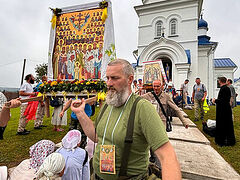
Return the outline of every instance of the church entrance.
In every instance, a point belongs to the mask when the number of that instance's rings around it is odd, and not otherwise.
[[[157,58],[158,61],[159,59],[162,60],[163,67],[167,78],[168,83],[170,81],[172,81],[172,61],[167,57],[160,57],[162,58]]]

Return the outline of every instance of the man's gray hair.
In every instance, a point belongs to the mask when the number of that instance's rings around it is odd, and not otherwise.
[[[121,59],[116,59],[112,61],[107,65],[110,66],[119,65],[123,65],[123,71],[124,73],[127,77],[131,75],[134,75],[134,71],[132,66],[127,60]]]

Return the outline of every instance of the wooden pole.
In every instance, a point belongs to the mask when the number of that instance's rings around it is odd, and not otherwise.
[[[45,101],[45,114],[48,119],[50,116],[50,97],[47,97]]]
[[[24,75],[25,69],[26,59],[24,59],[23,68],[22,74],[21,85],[23,84]]]

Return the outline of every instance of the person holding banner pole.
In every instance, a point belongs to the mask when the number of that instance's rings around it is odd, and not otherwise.
[[[157,156],[161,163],[162,169],[162,179],[175,180],[181,179],[181,173],[179,164],[174,150],[168,138],[163,124],[160,117],[151,103],[135,94],[132,93],[131,86],[134,75],[134,71],[131,65],[128,61],[121,59],[116,59],[108,64],[106,71],[107,83],[108,89],[106,103],[101,110],[99,116],[94,124],[84,111],[85,105],[85,100],[75,100],[71,105],[71,109],[76,115],[84,131],[89,138],[97,144],[93,159],[93,164],[95,175],[95,179],[100,180],[105,179],[103,180],[126,179],[148,179],[148,165],[149,149],[151,148]],[[125,138],[129,136],[127,133],[130,128],[126,128],[130,114],[131,109],[135,106],[134,125],[132,128],[133,135],[128,142]],[[129,151],[126,151],[124,147],[130,147]],[[128,159],[126,159],[126,155],[123,151],[128,153]],[[127,165],[125,166],[125,160],[127,160]],[[123,167],[121,164],[122,160]]]
[[[28,74],[25,78],[26,82],[22,84],[21,88],[20,86],[19,94],[21,99],[26,99],[30,97],[31,96],[35,96],[36,94],[33,90],[32,84],[34,84],[34,78],[32,74]],[[26,135],[30,133],[30,131],[27,131],[25,128],[27,124],[27,119],[24,113],[28,105],[28,103],[22,103],[21,106],[21,112],[19,122],[17,133],[19,135]]]
[[[7,105],[3,104],[7,102],[7,100],[3,93],[0,92],[0,140],[3,140],[3,134],[7,125],[7,124],[10,119],[10,108],[16,108],[20,106],[21,105],[21,101],[20,103],[19,98],[15,99],[12,99],[10,102],[10,106],[5,106]]]

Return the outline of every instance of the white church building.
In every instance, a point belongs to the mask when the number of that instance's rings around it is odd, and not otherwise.
[[[164,68],[169,65],[169,78],[173,83],[176,89],[180,89],[180,85],[184,82],[185,79],[189,79],[189,90],[191,94],[196,77],[201,78],[202,83],[207,87],[209,99],[217,96],[219,89],[217,86],[217,77],[224,76],[233,79],[234,77],[234,73],[237,68],[236,64],[229,58],[219,58],[215,59],[214,53],[219,43],[211,41],[209,36],[207,36],[208,24],[201,16],[202,6],[203,0],[143,0],[143,5],[137,6],[136,5],[135,10],[139,18],[138,37],[138,49],[134,53],[138,62],[133,64],[135,71],[135,79],[143,78],[143,63],[147,61],[155,61],[161,58]]]

